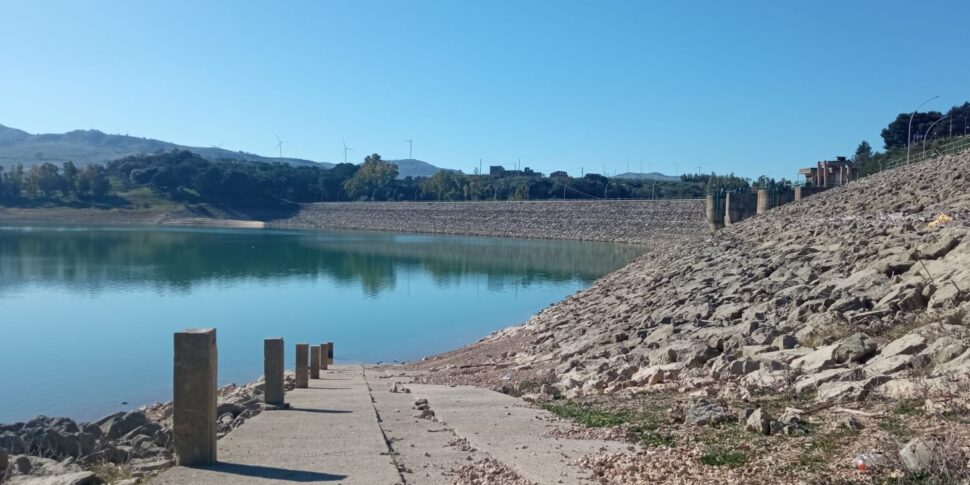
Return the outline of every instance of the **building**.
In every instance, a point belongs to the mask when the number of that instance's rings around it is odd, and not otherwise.
[[[857,172],[854,162],[846,159],[846,157],[839,156],[834,161],[818,161],[816,167],[803,168],[798,172],[806,177],[806,185],[822,188],[830,188],[843,185],[856,178]]]

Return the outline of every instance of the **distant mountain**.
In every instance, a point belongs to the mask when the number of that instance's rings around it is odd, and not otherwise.
[[[409,176],[414,177],[429,177],[442,170],[452,170],[442,168],[420,160],[412,159],[403,159],[401,160],[388,160],[388,162],[397,165],[399,174],[397,178],[402,179]]]
[[[46,162],[60,163],[72,161],[80,165],[95,163],[103,163],[132,155],[157,154],[176,149],[190,151],[210,160],[220,159],[271,163],[280,162],[298,166],[317,166],[328,169],[334,164],[301,159],[268,157],[239,151],[232,151],[214,147],[193,147],[147,138],[142,138],[123,135],[110,135],[97,130],[77,130],[61,134],[31,134],[21,130],[0,125],[0,164],[8,165],[18,163],[33,165]]]
[[[626,172],[613,176],[612,178],[639,180],[680,181],[681,180],[679,176],[669,176],[658,172],[640,173]]]

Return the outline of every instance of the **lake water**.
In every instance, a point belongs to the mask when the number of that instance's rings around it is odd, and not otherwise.
[[[579,290],[642,253],[643,248],[597,243],[371,233],[135,228],[40,228],[0,227],[0,423],[21,420],[39,414],[89,419],[171,397],[173,332],[188,328],[217,327],[220,384],[249,382],[262,375],[262,339],[278,335],[285,338],[288,369],[293,367],[293,345],[298,342],[334,341],[336,363],[412,360],[469,343],[496,329],[523,322],[539,310]]]

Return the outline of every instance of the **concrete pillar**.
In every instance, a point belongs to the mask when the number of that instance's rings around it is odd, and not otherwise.
[[[304,344],[296,344],[295,355],[296,359],[295,368],[295,388],[308,388],[308,370],[309,348],[308,344],[302,343]]]
[[[173,438],[176,465],[193,466],[214,464],[217,459],[217,346],[215,329],[195,329],[174,333]]]
[[[724,208],[723,203],[724,195],[719,193],[712,193],[707,194],[705,210],[706,216],[710,231],[714,232],[724,227]]]
[[[268,338],[264,340],[264,374],[265,378],[264,391],[264,400],[265,404],[275,406],[284,406],[284,371],[285,367],[284,344],[283,338]]]
[[[771,208],[770,201],[770,191],[767,189],[758,189],[757,196],[757,207],[756,214],[760,215],[766,212]]]
[[[320,379],[321,346],[312,346],[309,348],[310,354],[310,362],[309,371],[311,379]]]
[[[333,342],[326,342],[327,350],[327,362],[328,366],[332,366],[334,362],[333,358],[334,354],[334,347]]]
[[[320,370],[328,370],[329,351],[327,343],[320,343],[320,352],[321,356],[320,363]]]

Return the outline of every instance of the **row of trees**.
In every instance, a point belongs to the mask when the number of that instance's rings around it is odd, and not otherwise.
[[[42,198],[53,199],[73,198],[79,200],[104,198],[112,188],[103,166],[91,165],[79,169],[70,161],[59,167],[49,162],[26,169],[20,164],[7,169],[0,165],[0,200],[13,201]]]
[[[35,199],[61,200],[72,199],[97,199],[145,187],[169,199],[188,201],[207,201],[249,206],[326,201],[357,201],[435,200],[446,201],[567,199],[633,198],[651,199],[703,197],[709,188],[738,189],[750,188],[750,181],[733,175],[722,176],[701,174],[687,175],[676,181],[612,179],[594,173],[577,178],[558,172],[549,178],[536,173],[498,177],[441,170],[432,177],[399,179],[397,167],[375,154],[366,157],[363,164],[339,164],[331,169],[221,160],[212,162],[188,151],[174,151],[156,155],[126,157],[109,163],[105,166],[91,165],[79,169],[69,162],[60,167],[48,163],[26,169],[17,165],[0,176],[0,199],[11,201]]]
[[[882,130],[881,135],[884,141],[884,149],[889,150],[906,147],[909,135],[913,143],[953,136],[960,136],[970,134],[970,102],[966,102],[962,105],[953,107],[944,114],[936,111],[898,114],[895,120]],[[912,127],[910,130],[910,119],[912,115]]]

